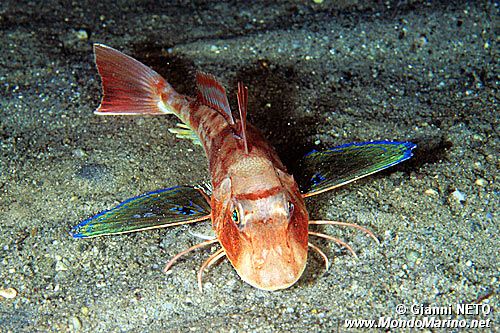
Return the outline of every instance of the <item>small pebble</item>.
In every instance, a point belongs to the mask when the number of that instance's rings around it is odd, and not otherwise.
[[[428,42],[427,38],[424,36],[420,36],[417,40],[416,38],[415,44],[417,47],[421,47],[425,46]]]
[[[82,325],[81,321],[78,317],[74,316],[72,317],[71,317],[70,321],[72,329],[73,332],[77,332],[81,330],[82,329]]]
[[[479,186],[483,186],[487,185],[488,181],[483,178],[478,178],[475,182],[475,184]]]
[[[109,173],[108,169],[105,165],[101,164],[97,164],[91,163],[92,164],[87,164],[82,166],[76,173],[76,176],[83,179],[91,181],[96,181],[96,182],[105,180],[109,177]]]
[[[393,236],[392,231],[390,230],[386,230],[384,233],[384,239],[391,239]]]
[[[453,192],[452,191],[452,195],[459,203],[460,201],[460,203],[465,201],[466,197],[464,194],[457,189]]]
[[[429,189],[425,190],[424,194],[429,195],[436,195],[439,193],[436,190],[432,189]]]
[[[83,149],[78,148],[78,149],[73,150],[73,152],[72,152],[74,157],[81,158],[86,156],[87,155]]]
[[[0,288],[0,297],[2,297],[8,299],[12,299],[16,297],[18,293],[16,289],[12,288]]]
[[[469,260],[464,264],[468,267],[472,267],[473,266],[473,262],[470,260]]]
[[[80,309],[81,314],[84,316],[88,316],[90,311],[88,307],[84,306]]]
[[[80,40],[87,40],[88,38],[88,34],[86,30],[84,29],[80,29],[75,31],[75,36]]]
[[[415,263],[420,257],[420,253],[418,251],[412,250],[408,250],[406,253],[406,257],[409,262],[411,263]]]
[[[98,288],[102,288],[106,286],[106,282],[102,281],[98,281],[97,283],[96,281],[96,287]]]
[[[492,154],[490,154],[485,157],[487,158],[485,158],[488,163],[496,163],[496,157]]]
[[[67,271],[68,269],[66,265],[61,261],[56,261],[55,270],[59,272],[60,271]]]

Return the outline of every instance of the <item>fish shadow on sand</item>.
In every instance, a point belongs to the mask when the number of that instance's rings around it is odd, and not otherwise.
[[[325,123],[327,115],[322,116],[316,112],[308,114],[299,113],[295,110],[300,94],[299,90],[303,83],[297,71],[291,66],[282,66],[278,64],[272,64],[266,60],[258,60],[240,69],[233,79],[229,78],[230,82],[226,88],[232,109],[236,110],[236,92],[237,82],[242,81],[249,89],[249,121],[258,128],[275,148],[283,162],[292,173],[299,167],[298,162],[305,154],[315,149],[330,148],[334,145],[328,143],[317,146],[314,142],[320,126]],[[178,54],[167,53],[168,46],[163,46],[150,42],[133,44],[132,56],[151,67],[166,79],[179,93],[191,96],[196,96],[195,83],[195,73],[201,69],[191,60],[185,58]],[[379,176],[386,176],[391,173],[399,171],[409,172],[424,164],[437,162],[445,157],[445,150],[451,147],[451,143],[442,137],[409,138],[418,145],[414,153],[415,157],[405,163],[381,172]],[[336,142],[335,145],[343,144],[348,142]],[[335,101],[332,101],[332,107],[335,108]],[[397,140],[402,138],[393,138]]]
[[[283,162],[292,174],[300,167],[299,162],[302,157],[314,149],[319,150],[330,148],[337,145],[345,144],[349,142],[336,142],[337,138],[330,140],[324,140],[318,145],[314,143],[320,130],[326,122],[328,115],[322,115],[317,112],[309,114],[299,114],[293,110],[298,103],[297,99],[301,98],[298,90],[304,84],[297,73],[292,67],[275,65],[271,67],[265,61],[258,61],[239,71],[234,83],[235,87],[237,81],[243,81],[249,88],[249,121],[262,131],[264,135],[275,148]],[[453,144],[444,136],[416,137],[408,140],[417,144],[417,148],[413,151],[414,157],[406,162],[380,172],[375,177],[384,177],[395,172],[403,172],[408,173],[424,165],[437,163],[446,157],[446,150],[450,148]],[[342,107],[332,100],[330,107],[342,114]],[[360,141],[370,141],[369,137]],[[359,181],[369,181],[370,177]],[[394,141],[403,139],[395,137]]]
[[[324,119],[318,119],[316,114],[306,115],[297,113],[294,106],[298,104],[296,99],[300,98],[298,90],[302,83],[296,71],[290,66],[270,65],[266,60],[260,60],[247,66],[239,71],[234,81],[234,87],[239,80],[249,87],[249,121],[258,128],[274,147],[283,162],[291,172],[298,167],[297,161],[307,153],[316,148],[313,138],[318,129],[318,125]]]
[[[232,109],[236,111],[236,90],[238,81],[243,82],[249,89],[249,121],[259,129],[275,148],[283,161],[292,171],[297,160],[315,147],[311,139],[312,135],[316,132],[318,123],[322,122],[314,116],[298,116],[293,111],[297,95],[297,88],[300,84],[298,77],[293,68],[284,66],[275,66],[271,69],[262,61],[257,61],[240,70],[236,76],[226,88]],[[192,61],[177,54],[171,54],[166,51],[167,47],[148,42],[133,44],[131,55],[138,60],[149,66],[167,79],[174,89],[180,93],[190,96],[196,96],[195,73],[201,69]]]

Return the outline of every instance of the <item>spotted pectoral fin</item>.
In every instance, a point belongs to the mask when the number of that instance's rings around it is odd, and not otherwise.
[[[86,238],[99,236],[133,232],[138,231],[165,227],[195,222],[210,218],[211,209],[202,190],[196,188],[185,186],[178,186],[170,188],[163,189],[143,194],[139,196],[128,199],[112,209],[104,211],[90,218],[83,221],[71,230],[71,235],[76,238]]]
[[[300,187],[304,197],[312,196],[344,185],[397,164],[408,159],[412,156],[412,150],[417,146],[410,142],[374,141],[375,142],[351,143],[320,151],[313,151],[304,156],[300,163],[300,172],[295,176]]]

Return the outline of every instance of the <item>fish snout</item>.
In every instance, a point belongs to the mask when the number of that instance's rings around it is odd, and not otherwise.
[[[257,288],[270,291],[288,288],[296,282],[301,276],[305,268],[307,257],[307,247],[305,250],[301,247],[296,246],[288,247],[282,244],[278,244],[270,247],[264,247],[260,249],[254,249],[253,254],[246,255],[236,269],[242,279],[251,285]]]

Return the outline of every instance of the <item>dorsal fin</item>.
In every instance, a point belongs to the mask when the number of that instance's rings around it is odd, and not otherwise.
[[[201,103],[210,107],[214,109],[220,113],[227,121],[230,125],[234,125],[234,120],[228,101],[224,87],[217,80],[214,76],[199,71],[196,75],[196,80],[199,93],[198,95],[198,99]]]
[[[246,154],[248,154],[248,145],[246,133],[246,121],[247,113],[248,93],[248,89],[242,82],[238,82],[238,90],[237,97],[240,116],[241,123],[240,136],[242,137],[244,144]]]

